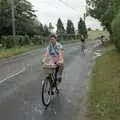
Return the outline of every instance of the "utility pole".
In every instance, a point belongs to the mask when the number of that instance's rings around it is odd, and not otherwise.
[[[10,0],[11,4],[11,10],[12,22],[12,33],[14,41],[15,42],[16,31],[15,28],[15,11],[14,0]]]

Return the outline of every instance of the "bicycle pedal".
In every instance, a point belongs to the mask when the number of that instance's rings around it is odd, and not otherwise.
[[[50,91],[48,91],[48,95],[50,95]]]

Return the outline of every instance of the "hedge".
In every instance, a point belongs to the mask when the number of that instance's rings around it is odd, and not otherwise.
[[[112,22],[112,26],[111,24],[112,28],[112,36],[113,42],[118,50],[120,51],[120,13],[119,13]]]

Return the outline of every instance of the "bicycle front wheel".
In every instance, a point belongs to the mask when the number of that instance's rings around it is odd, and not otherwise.
[[[51,86],[50,81],[46,79],[46,81],[45,79],[42,85],[42,102],[45,107],[48,107],[51,101]]]

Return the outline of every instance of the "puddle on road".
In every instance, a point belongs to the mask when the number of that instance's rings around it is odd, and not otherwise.
[[[99,57],[103,54],[101,53],[96,53],[98,52],[95,53],[97,57]]]

